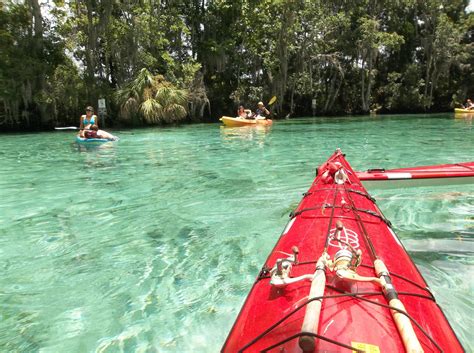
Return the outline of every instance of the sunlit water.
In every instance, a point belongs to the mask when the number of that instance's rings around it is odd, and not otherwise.
[[[316,119],[304,119],[276,122],[271,129],[223,128],[216,124],[137,130],[115,131],[121,140],[93,149],[79,148],[73,144],[73,132],[59,132],[0,136],[0,352],[218,352],[257,274],[288,219],[288,214],[296,205],[313,180],[315,167],[329,157],[336,147],[341,147],[354,168],[360,170],[375,167],[389,168],[474,160],[474,133],[470,119],[455,119],[449,115]],[[473,352],[474,186],[371,191],[422,272],[468,352]]]

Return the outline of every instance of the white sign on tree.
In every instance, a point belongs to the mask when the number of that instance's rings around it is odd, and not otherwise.
[[[105,126],[105,117],[107,114],[106,104],[106,100],[104,98],[100,98],[99,100],[98,98],[98,110],[99,118],[101,121],[101,125],[104,126]]]
[[[106,107],[106,103],[105,99],[102,98],[98,100],[98,108],[100,109],[104,109],[105,111]]]

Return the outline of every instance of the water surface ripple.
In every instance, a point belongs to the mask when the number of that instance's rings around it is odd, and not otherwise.
[[[77,148],[70,132],[0,135],[0,266],[2,270],[0,293],[0,352],[218,352],[260,268],[288,220],[288,214],[296,205],[313,180],[315,168],[340,146],[355,169],[448,163],[473,160],[474,138],[471,119],[455,119],[450,115],[377,117],[300,119],[275,123],[271,129],[223,128],[216,124],[152,129],[115,131],[122,140],[91,149]],[[474,186],[371,191],[425,277],[467,351],[473,351],[474,235]]]

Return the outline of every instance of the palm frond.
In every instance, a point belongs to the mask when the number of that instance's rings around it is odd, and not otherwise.
[[[187,115],[187,111],[185,107],[181,105],[177,104],[171,104],[164,108],[163,115],[164,120],[168,121],[169,122],[176,122],[184,119]]]
[[[152,98],[150,98],[146,100],[140,105],[140,110],[144,117],[147,122],[159,122],[161,114],[162,114],[163,107],[161,106],[159,102]]]
[[[163,106],[166,106],[172,103],[172,90],[170,87],[164,86],[160,86],[157,90],[156,94],[155,95],[155,99],[160,102]]]
[[[187,102],[188,97],[188,93],[186,90],[174,89],[171,92],[171,97],[172,101],[176,103],[181,105],[185,105]]]
[[[154,82],[154,78],[152,74],[145,68],[144,68],[142,69],[141,69],[137,77],[134,81],[132,81],[133,85],[137,91],[142,92],[147,88],[149,88],[153,86]]]
[[[127,113],[132,113],[137,110],[138,104],[138,103],[137,99],[131,97],[127,99],[121,107],[123,111],[124,111]]]
[[[154,92],[153,92],[152,88],[145,88],[143,92],[142,96],[144,100],[153,99]]]

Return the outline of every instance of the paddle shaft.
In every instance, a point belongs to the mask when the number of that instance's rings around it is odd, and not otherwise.
[[[304,320],[301,331],[304,332],[317,333],[318,331],[320,317],[322,304],[322,299],[314,300],[307,304]],[[317,261],[317,269],[313,278],[308,299],[319,297],[323,297],[326,283],[325,267],[322,259],[324,255]],[[315,337],[311,336],[301,336],[299,339],[299,345],[303,352],[313,352],[315,348]]]
[[[55,127],[55,130],[93,130],[91,129],[81,128],[83,129],[73,126],[69,126],[71,127]]]
[[[325,263],[327,256],[327,251],[330,235],[331,226],[334,215],[335,207],[332,207],[331,214],[329,221],[325,247],[323,253],[317,262],[315,275],[312,282],[310,290],[309,299],[323,296],[326,284]],[[322,304],[322,299],[310,302],[307,306],[301,332],[308,332],[317,334],[318,330]],[[310,352],[314,351],[315,345],[315,338],[312,336],[301,336],[299,340],[299,345],[303,352]],[[334,190],[334,196],[333,205],[335,205],[339,189],[336,187]]]
[[[402,312],[406,313],[407,311],[402,302],[398,298],[398,294],[392,284],[391,281],[388,270],[382,260],[376,258],[374,265],[377,276],[381,279],[384,294],[390,306],[402,311],[390,310],[391,314],[401,337],[407,353],[422,353],[424,352],[414,330],[410,320],[407,316],[401,313]]]

